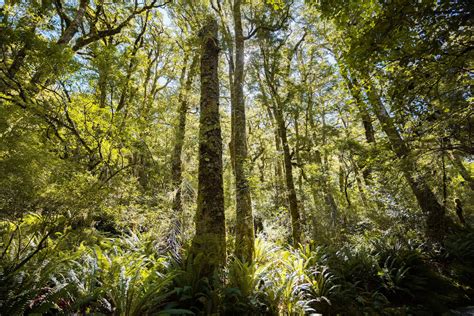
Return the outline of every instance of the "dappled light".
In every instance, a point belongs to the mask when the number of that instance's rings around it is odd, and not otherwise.
[[[280,0],[143,0],[105,2],[96,0],[5,0],[0,6],[0,315],[428,315],[471,315],[474,311],[474,128],[472,85],[472,6],[468,1]]]

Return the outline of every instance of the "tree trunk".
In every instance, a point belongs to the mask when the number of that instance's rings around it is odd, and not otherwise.
[[[348,72],[346,68],[342,63],[338,62],[341,73],[345,81],[350,93],[354,100],[359,111],[364,129],[367,143],[372,144],[370,143],[375,143],[375,134],[370,115],[366,103],[362,99],[360,88],[356,79],[350,77]]]
[[[282,144],[284,159],[285,179],[286,183],[290,214],[292,223],[292,231],[293,245],[296,246],[301,242],[301,228],[300,217],[296,192],[294,183],[293,174],[293,167],[291,161],[291,157],[290,150],[287,137],[287,132],[283,115],[280,102],[276,102],[275,113],[275,118],[277,122],[278,130],[279,134]]]
[[[342,75],[345,81],[350,93],[354,100],[359,111],[360,116],[362,120],[362,124],[364,129],[366,140],[368,144],[375,144],[375,134],[373,126],[371,117],[366,104],[363,100],[361,94],[360,87],[357,82],[356,78],[351,78],[348,73],[346,67],[339,62],[339,67]],[[371,175],[372,171],[370,167],[366,166],[362,171],[362,175],[368,184],[371,183]]]
[[[364,175],[362,173],[362,177],[361,174],[360,169],[355,159],[354,158],[355,154],[354,150],[352,146],[350,146],[349,149],[349,159],[350,165],[351,165],[354,172],[354,177],[356,181],[360,197],[366,211],[369,207],[369,206],[365,192],[366,191],[365,184],[363,180]],[[346,121],[347,120],[342,119],[342,120],[347,140],[352,138],[349,127]],[[342,111],[340,114],[342,118]],[[347,180],[346,183],[347,185]]]
[[[129,85],[133,71],[137,64],[136,57],[138,50],[142,48],[144,43],[143,36],[147,28],[148,16],[148,11],[146,15],[145,21],[140,32],[136,38],[129,58],[129,63],[127,69],[125,81],[123,85],[122,91],[120,97],[119,102],[116,108],[117,112],[122,110],[126,103],[127,99],[129,96]]]
[[[320,151],[316,151],[313,158],[316,163],[321,169],[321,176],[319,180],[322,190],[324,196],[325,204],[330,215],[331,221],[330,221],[333,226],[336,226],[339,212],[336,202],[332,193],[332,189],[329,184],[329,180],[327,175],[325,166],[322,159]]]
[[[188,100],[193,81],[195,75],[195,71],[198,59],[198,54],[195,54],[191,64],[188,69],[186,77],[187,59],[186,57],[185,60],[180,80],[181,86],[181,90],[178,99],[179,104],[178,115],[178,123],[176,127],[174,147],[172,155],[171,167],[172,185],[175,192],[172,208],[173,212],[173,219],[169,241],[172,249],[176,251],[181,244],[181,231],[183,211],[181,195],[182,173],[182,150],[184,143],[186,124],[186,118],[188,107]]]
[[[244,71],[244,40],[241,17],[240,0],[235,0],[233,10],[235,45],[235,70],[232,90],[234,94],[232,105],[234,115],[232,141],[235,160],[234,168],[235,174],[236,196],[236,237],[235,252],[237,257],[245,261],[251,262],[254,249],[254,230],[250,191],[248,179],[248,171],[245,165],[247,160],[246,123],[245,107],[243,91]]]
[[[275,175],[275,179],[272,182],[274,186],[274,201],[275,209],[279,209],[282,205],[286,204],[282,197],[284,189],[283,176],[283,172],[281,162],[278,156],[274,158],[273,161]],[[262,101],[264,106],[267,111],[269,118],[273,127],[273,131],[275,144],[275,148],[277,155],[281,152],[281,141],[279,136],[278,129],[269,100],[261,79],[257,72],[257,77],[260,91],[262,96]]]
[[[196,230],[191,251],[193,256],[202,255],[202,276],[212,277],[217,268],[224,266],[226,256],[225,223],[224,206],[223,183],[222,144],[219,109],[218,55],[219,51],[217,34],[218,28],[216,20],[211,17],[207,24],[203,27],[200,33],[201,42],[201,89],[200,112],[199,147],[198,193],[196,217]]]
[[[288,143],[286,123],[284,119],[283,112],[284,105],[288,102],[291,96],[288,92],[284,102],[279,94],[275,79],[274,73],[272,70],[275,65],[275,60],[273,60],[273,64],[269,66],[269,61],[262,44],[260,47],[263,57],[263,65],[265,76],[267,86],[268,85],[272,99],[274,116],[276,121],[277,128],[283,151],[283,158],[285,173],[286,188],[292,225],[292,233],[293,245],[296,246],[301,242],[301,223],[296,192],[293,178],[290,148]],[[303,37],[291,52],[292,53],[296,51],[297,47],[302,41],[305,38]],[[286,68],[286,73],[289,73],[290,64],[289,62]],[[290,57],[288,61],[292,61]]]
[[[323,162],[320,150],[315,150],[310,159],[315,162],[319,166],[321,175],[316,180],[317,184],[320,186],[324,200],[324,206],[331,219],[331,223],[334,227],[336,225],[339,212],[332,190],[328,173],[327,159]],[[316,148],[315,140],[317,139],[316,132],[317,128],[314,121],[313,101],[308,99],[308,123],[312,133],[312,138],[309,138],[311,143],[311,148]],[[321,129],[322,145],[325,146],[327,141],[326,137],[326,133],[325,112],[321,113],[323,127]],[[315,204],[317,200],[315,193],[316,189],[312,180],[311,183]]]
[[[335,226],[337,225],[340,213],[335,200],[329,172],[330,170],[328,159],[328,155],[326,147],[327,142],[326,114],[324,108],[321,114],[322,126],[321,132],[323,153],[321,154],[318,150],[315,161],[321,166],[321,179],[323,190],[325,197],[326,205],[328,205],[330,212],[332,225]]]
[[[399,133],[380,98],[372,85],[367,79],[367,95],[372,108],[390,142],[392,149],[401,161],[402,171],[414,194],[421,209],[427,216],[426,220],[428,237],[435,239],[442,237],[445,232],[445,209],[437,200],[436,196],[429,187],[424,178],[417,173],[417,167],[412,155],[411,151]]]

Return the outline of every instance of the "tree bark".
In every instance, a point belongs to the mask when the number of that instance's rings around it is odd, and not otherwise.
[[[193,241],[191,252],[195,257],[201,255],[202,265],[201,276],[212,277],[217,268],[224,266],[226,256],[225,223],[224,206],[223,183],[222,143],[219,109],[218,51],[218,28],[216,20],[212,16],[200,32],[201,44],[201,93],[200,108],[199,151],[198,192],[196,219],[196,231]]]
[[[175,139],[173,153],[172,152],[171,169],[172,185],[175,192],[172,206],[173,214],[173,218],[170,236],[168,238],[172,249],[176,251],[181,244],[181,232],[183,211],[181,195],[182,175],[182,159],[181,159],[184,142],[186,126],[186,119],[188,108],[188,100],[194,77],[199,55],[195,53],[190,66],[186,65],[187,59],[185,56],[185,64],[183,67],[180,80],[181,84],[181,88],[178,100],[179,104],[178,115],[178,123],[175,132]]]
[[[444,235],[445,231],[445,209],[438,201],[435,195],[428,185],[425,179],[417,173],[417,167],[410,149],[402,138],[375,89],[371,84],[369,80],[366,80],[367,86],[367,95],[371,106],[374,112],[390,142],[392,148],[395,153],[402,163],[401,165],[402,171],[413,192],[422,211],[426,214],[427,234],[431,239],[438,239]]]
[[[326,114],[324,108],[321,114],[322,127],[321,132],[323,151],[321,154],[318,150],[315,161],[321,166],[321,177],[323,189],[324,194],[326,203],[329,207],[331,216],[331,221],[333,226],[337,225],[340,213],[335,200],[329,172],[330,168],[328,158],[328,153],[326,148],[327,142]]]
[[[286,203],[284,198],[282,198],[284,192],[283,173],[281,161],[277,156],[274,161],[274,166],[275,178],[273,182],[274,188],[275,190],[274,195],[274,199],[275,209],[278,209]],[[277,155],[282,151],[281,146],[281,142],[278,131],[278,127],[277,127],[271,106],[266,93],[262,82],[259,75],[258,80],[260,91],[262,95],[262,101],[267,111],[270,120],[273,127],[274,140],[275,144],[275,148]]]
[[[245,105],[243,92],[244,70],[244,54],[245,44],[242,27],[241,12],[241,0],[235,0],[233,9],[235,52],[235,63],[233,85],[232,87],[234,96],[232,106],[234,115],[232,141],[235,158],[234,168],[235,174],[236,196],[236,230],[235,253],[238,258],[251,263],[254,249],[254,229],[250,190],[248,178],[248,169],[246,165],[248,152],[246,138],[246,124]]]
[[[291,160],[291,154],[288,142],[286,122],[285,122],[283,109],[285,104],[291,99],[291,95],[289,92],[284,101],[281,97],[278,91],[278,87],[275,80],[275,74],[272,70],[276,64],[276,59],[272,60],[273,64],[269,65],[269,58],[265,50],[261,44],[260,47],[263,57],[263,65],[265,76],[267,86],[268,85],[272,99],[273,107],[273,114],[275,118],[279,137],[281,141],[283,152],[283,158],[285,173],[285,178],[287,194],[292,225],[292,233],[293,245],[296,246],[301,242],[302,229],[301,231],[301,222],[297,198],[293,176],[293,168]],[[285,71],[287,75],[289,74],[291,59],[299,44],[301,44],[306,34],[306,33],[290,52],[288,59],[288,63]]]
[[[278,128],[279,135],[282,142],[283,153],[285,174],[285,180],[287,189],[287,193],[291,218],[292,224],[292,231],[293,245],[296,246],[301,242],[301,228],[300,217],[296,192],[294,183],[293,174],[293,167],[291,161],[291,155],[287,137],[287,130],[285,124],[281,107],[278,101],[274,110]]]
[[[374,129],[372,124],[372,120],[366,104],[363,100],[361,94],[360,87],[358,83],[356,78],[351,78],[346,67],[342,62],[338,61],[339,68],[342,76],[348,88],[350,93],[354,100],[359,111],[364,129],[367,143],[375,143],[375,134]]]
[[[368,144],[375,144],[375,134],[373,126],[371,117],[366,104],[362,98],[360,88],[356,78],[351,78],[345,66],[339,61],[339,67],[341,71],[342,76],[345,81],[350,93],[354,100],[359,111],[360,116],[362,120],[362,124],[364,129],[366,140]],[[371,175],[372,171],[370,167],[366,166],[362,169],[362,174],[367,183],[371,183]]]
[[[337,223],[337,219],[339,212],[333,193],[333,190],[330,181],[329,175],[327,171],[329,170],[326,158],[323,162],[321,151],[317,150],[311,156],[311,160],[315,162],[319,166],[321,174],[317,179],[309,182],[312,188],[315,206],[318,200],[316,192],[316,188],[314,184],[315,180],[320,187],[322,192],[321,192],[324,199],[324,206],[331,219],[331,223],[334,227]],[[313,149],[318,145],[314,142],[317,138],[316,132],[317,128],[314,119],[315,113],[312,98],[308,102],[308,115],[307,117],[309,126],[312,132],[312,138],[308,138]],[[323,148],[325,146],[327,141],[326,132],[326,127],[325,112],[321,113],[322,122],[321,135]]]

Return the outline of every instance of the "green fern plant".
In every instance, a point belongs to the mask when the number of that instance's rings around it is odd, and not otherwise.
[[[0,223],[1,248],[0,263],[0,310],[6,315],[21,315],[25,313],[43,312],[51,309],[62,310],[55,302],[67,294],[67,284],[62,284],[55,279],[55,275],[61,274],[65,267],[64,262],[70,260],[68,256],[61,257],[53,249],[58,243],[58,238],[52,238],[56,230],[54,226],[49,225],[48,221],[43,216],[36,214],[27,214],[18,222],[4,221]]]

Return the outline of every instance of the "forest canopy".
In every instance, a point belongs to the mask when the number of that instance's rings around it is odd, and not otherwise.
[[[474,206],[473,7],[471,1],[385,0],[113,0],[3,0],[0,9],[0,315],[303,315],[307,314],[340,315],[463,315],[474,302]]]

